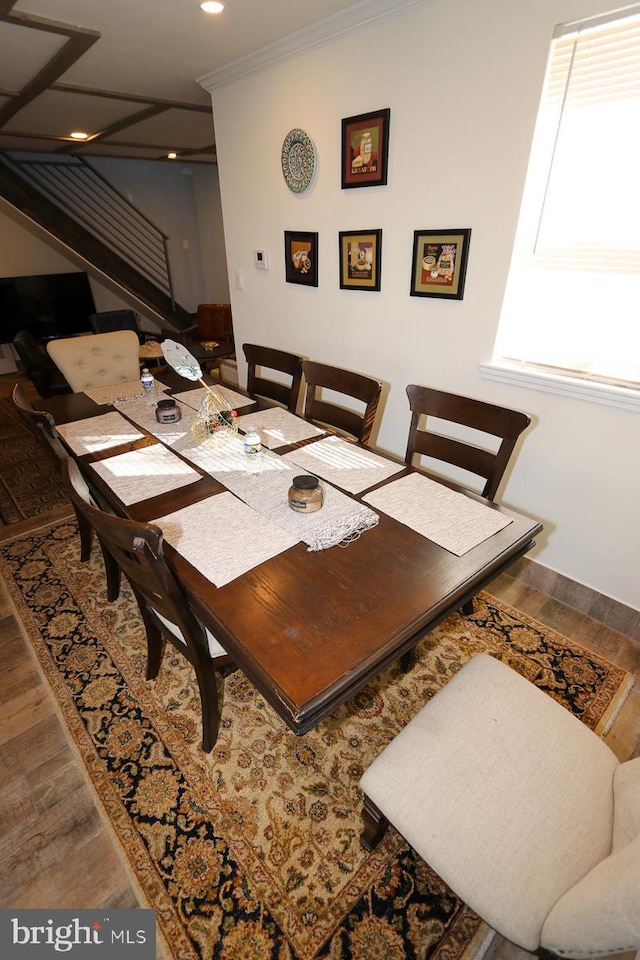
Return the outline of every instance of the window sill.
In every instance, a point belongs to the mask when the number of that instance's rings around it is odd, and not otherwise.
[[[562,376],[531,367],[503,362],[480,363],[481,374],[484,379],[503,382],[522,387],[615,407],[620,409],[631,410],[640,412],[640,390],[601,383],[579,377]]]

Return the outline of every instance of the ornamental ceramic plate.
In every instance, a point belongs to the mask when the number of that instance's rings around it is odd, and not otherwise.
[[[166,360],[176,372],[187,379],[194,381],[201,379],[203,375],[200,365],[188,350],[181,344],[169,339],[162,341],[161,348]]]
[[[291,130],[284,139],[281,157],[283,175],[287,185],[292,192],[302,192],[308,187],[314,174],[315,164],[315,152],[313,144],[309,136],[302,130],[297,128]]]

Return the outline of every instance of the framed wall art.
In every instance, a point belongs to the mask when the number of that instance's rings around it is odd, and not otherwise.
[[[342,119],[342,189],[381,185],[387,184],[387,167],[389,143],[389,130],[390,108]]]
[[[287,282],[311,286],[318,286],[318,232],[307,232],[285,231],[284,237],[285,247],[285,277]]]
[[[415,230],[414,236],[410,296],[435,297],[461,300],[463,297],[471,233],[471,229],[429,230]]]
[[[381,251],[382,233],[381,229],[360,231],[347,231],[339,233],[340,274],[340,289],[346,289],[379,291],[381,280]]]

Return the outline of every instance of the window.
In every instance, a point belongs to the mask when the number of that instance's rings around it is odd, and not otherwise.
[[[518,229],[494,353],[493,362],[531,366],[535,370],[634,389],[640,386],[640,7],[636,6],[608,16],[555,28],[530,159]]]

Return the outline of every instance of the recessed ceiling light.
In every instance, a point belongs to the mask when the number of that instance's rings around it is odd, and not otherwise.
[[[173,160],[177,158],[177,153],[175,152],[169,152],[167,156],[168,159]]]
[[[207,13],[215,14],[220,13],[224,10],[224,4],[215,0],[205,0],[207,1],[200,4],[202,10]]]
[[[85,132],[70,132],[70,137],[77,140],[85,140],[89,138],[89,134]]]

